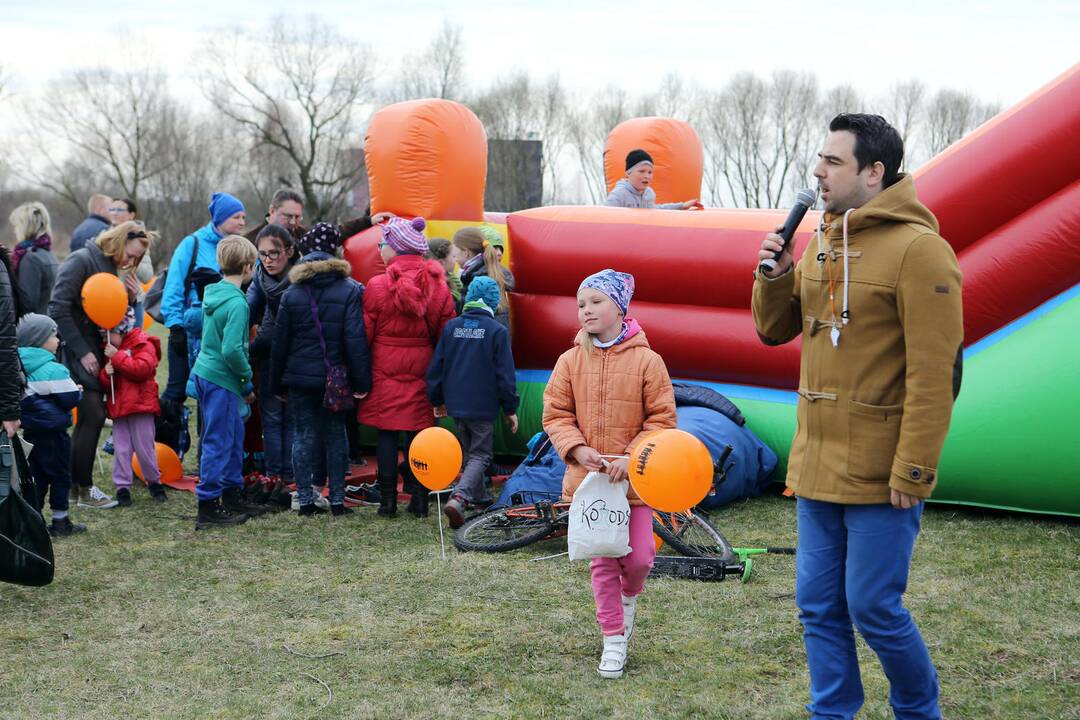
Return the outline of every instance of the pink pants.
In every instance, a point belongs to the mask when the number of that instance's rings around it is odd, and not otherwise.
[[[150,414],[136,414],[114,419],[112,434],[114,446],[114,457],[112,477],[116,488],[131,488],[133,475],[132,462],[133,453],[137,454],[144,479],[147,483],[154,484],[160,482],[160,474],[156,458],[155,439],[155,417]]]
[[[640,594],[651,569],[656,552],[652,527],[652,509],[646,506],[632,506],[630,518],[630,554],[620,558],[594,558],[591,562],[591,576],[596,608],[596,617],[604,635],[616,635],[622,633],[624,628],[621,595],[632,597]]]

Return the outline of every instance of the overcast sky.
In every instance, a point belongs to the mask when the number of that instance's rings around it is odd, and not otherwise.
[[[32,92],[59,72],[88,64],[117,62],[117,45],[109,40],[124,31],[145,35],[183,88],[192,88],[189,59],[208,36],[234,26],[257,32],[274,13],[317,13],[349,36],[368,42],[383,61],[384,72],[395,68],[404,55],[424,49],[445,19],[462,26],[466,52],[466,77],[473,86],[484,86],[501,73],[521,68],[538,77],[558,73],[568,87],[585,91],[613,83],[633,92],[652,91],[667,71],[709,87],[718,87],[735,72],[747,70],[765,74],[778,67],[814,71],[825,88],[848,82],[866,96],[874,97],[898,79],[921,78],[933,89],[945,86],[973,92],[985,101],[1012,105],[1080,60],[1080,1],[1018,0],[1007,2],[916,0],[909,2],[808,2],[804,0],[673,2],[546,0],[539,2],[471,0],[395,0],[391,2],[311,0],[301,3],[272,0],[187,0],[180,2],[136,0],[96,3],[97,11],[89,12],[85,0],[2,0],[0,60],[16,94]]]

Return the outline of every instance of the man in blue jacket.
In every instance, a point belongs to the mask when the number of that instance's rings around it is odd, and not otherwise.
[[[519,402],[516,390],[516,378],[508,331],[494,316],[500,302],[499,286],[487,276],[477,276],[469,286],[461,316],[446,323],[427,373],[428,395],[438,414],[448,414],[455,420],[464,456],[462,476],[453,495],[444,508],[452,529],[462,526],[467,505],[489,504],[490,498],[484,483],[484,471],[493,459],[495,422],[501,408],[506,415],[513,433],[517,433],[518,423],[516,412]]]
[[[227,193],[214,193],[208,209],[212,221],[182,240],[174,250],[169,266],[161,301],[161,312],[164,323],[170,331],[168,342],[168,381],[161,400],[179,404],[184,402],[189,371],[186,333],[184,329],[184,312],[196,299],[196,291],[190,280],[192,271],[197,268],[208,268],[215,271],[220,271],[216,255],[218,242],[225,236],[242,233],[246,222],[245,208],[240,201]]]

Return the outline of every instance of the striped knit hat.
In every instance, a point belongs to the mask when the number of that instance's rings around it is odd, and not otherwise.
[[[383,239],[397,254],[411,254],[422,255],[430,251],[424,232],[427,223],[422,216],[409,220],[393,217],[381,226]]]

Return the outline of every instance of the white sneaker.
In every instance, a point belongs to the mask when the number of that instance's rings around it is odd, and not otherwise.
[[[600,662],[597,671],[602,678],[609,679],[617,679],[622,677],[627,653],[627,639],[625,634],[605,635],[603,639],[603,649]]]
[[[108,509],[116,507],[118,505],[117,501],[107,494],[102,491],[95,485],[90,487],[89,489],[80,487],[79,494],[78,507],[82,508],[103,509]]]
[[[624,634],[627,641],[632,637],[634,629],[637,596],[631,597],[621,595],[621,601],[624,617]]]
[[[316,507],[326,510],[330,510],[330,504],[328,499],[321,494],[321,491],[315,491],[313,500]],[[292,499],[291,502],[291,511],[299,511],[300,507],[300,503],[297,490],[290,493]]]

